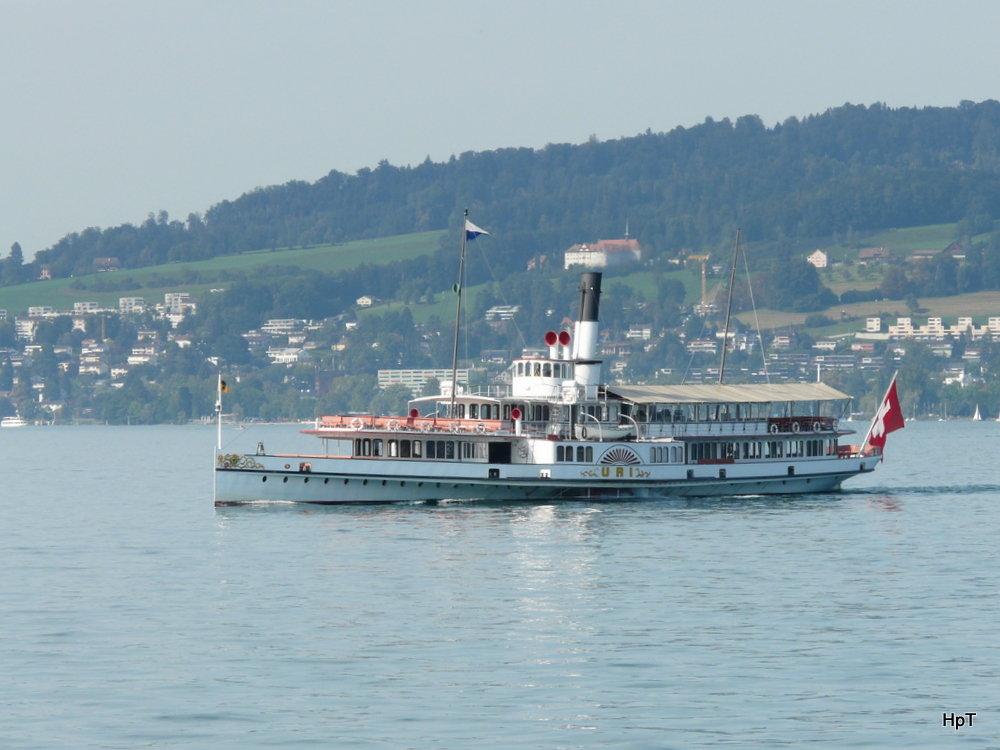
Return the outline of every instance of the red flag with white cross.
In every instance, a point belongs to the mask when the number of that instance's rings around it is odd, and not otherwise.
[[[904,419],[902,410],[900,406],[896,388],[896,375],[893,379],[874,418],[865,441],[865,445],[870,445],[883,449],[885,445],[888,434],[904,427]]]

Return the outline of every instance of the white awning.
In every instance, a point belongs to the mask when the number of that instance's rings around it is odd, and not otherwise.
[[[607,390],[610,395],[635,403],[661,403],[665,404],[698,403],[768,403],[847,400],[852,397],[822,383],[784,383],[783,384],[695,385],[608,386]]]

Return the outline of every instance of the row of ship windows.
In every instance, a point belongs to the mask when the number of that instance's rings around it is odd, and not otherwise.
[[[517,362],[516,367],[516,372],[517,376],[527,376],[563,379],[569,380],[573,378],[573,367],[570,363],[552,362]]]
[[[495,404],[483,403],[481,404],[471,403],[467,405],[463,403],[461,404],[456,404],[456,418],[466,418],[466,411],[468,411],[468,419],[486,419],[500,420],[500,404]],[[505,418],[509,420],[510,405],[505,408],[506,414]]]
[[[691,461],[707,460],[812,457],[836,455],[838,450],[837,439],[815,439],[809,440],[749,441],[739,442],[694,442],[689,445]],[[354,455],[360,457],[418,458],[453,460],[457,458],[470,459],[487,459],[489,446],[483,442],[444,440],[410,440],[357,438],[354,442]],[[556,462],[594,462],[593,446],[560,446],[556,448]],[[650,448],[649,463],[684,463],[684,446],[655,446]]]
[[[574,446],[563,446],[561,445],[556,447],[556,462],[574,462]],[[593,446],[577,446],[575,450],[576,462],[593,462]]]
[[[488,448],[487,443],[449,440],[409,440],[357,438],[354,442],[354,457],[420,458],[453,460],[459,457],[469,459],[486,459]]]
[[[794,457],[812,457],[838,455],[838,439],[812,439],[803,440],[750,441],[738,442],[696,442],[690,444],[690,457],[692,461],[730,459],[760,459]]]
[[[650,463],[684,463],[684,451],[683,446],[664,446],[660,447],[650,447]]]
[[[638,405],[624,404],[623,413],[628,414],[641,423],[671,423],[763,420],[775,415],[771,404],[726,404]]]
[[[501,420],[501,404],[481,404],[471,403],[467,405],[460,403],[455,405],[455,413],[451,418],[492,420]],[[522,404],[517,406],[522,414],[522,419],[529,421],[550,421],[550,409],[549,405],[536,404],[526,405]],[[510,420],[513,404],[503,404],[502,409],[503,420]]]
[[[464,404],[460,403],[455,405],[455,413],[453,418],[486,419],[500,420],[501,416],[505,420],[510,420],[512,408],[518,407],[524,421],[533,422],[548,422],[552,417],[552,411],[549,405],[543,404],[504,404],[501,411],[501,404],[476,403]],[[605,422],[609,420],[609,410],[607,405],[590,405],[579,409],[599,421]],[[561,415],[557,407],[556,412],[556,419],[565,419],[569,416],[565,413]]]

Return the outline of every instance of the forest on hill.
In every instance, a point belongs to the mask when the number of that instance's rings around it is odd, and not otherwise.
[[[749,242],[761,244],[765,257],[784,257],[816,238],[850,239],[854,234],[884,228],[964,221],[966,226],[985,226],[1000,215],[1000,102],[988,101],[943,108],[890,108],[883,105],[846,105],[769,127],[753,115],[654,132],[614,140],[464,153],[443,162],[400,167],[384,162],[351,175],[334,171],[312,184],[299,181],[256,189],[178,222],[162,211],[137,226],[130,224],[69,234],[30,263],[12,256],[3,262],[3,284],[35,280],[44,264],[53,278],[91,274],[98,258],[117,258],[124,269],[273,248],[297,247],[449,228],[444,246],[455,248],[462,209],[468,207],[475,222],[489,229],[500,275],[523,269],[530,259],[559,252],[574,243],[621,236],[627,224],[653,260],[689,251],[705,252],[730,245],[737,225]],[[432,281],[438,268],[433,263],[406,267]]]

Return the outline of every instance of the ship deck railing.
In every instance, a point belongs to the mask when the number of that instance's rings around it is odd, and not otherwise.
[[[442,433],[461,434],[465,433],[511,435],[514,431],[514,423],[510,420],[428,417],[383,417],[371,415],[336,415],[319,417],[316,421],[313,429],[302,432],[322,437],[327,432],[359,431],[364,430],[382,430],[391,432]]]
[[[334,415],[317,418],[313,429],[302,432],[322,437],[329,432],[347,432],[367,430],[398,432],[468,434],[511,436],[518,434],[525,437],[575,441],[568,423],[557,422],[523,421],[519,432],[513,420],[454,418],[429,416],[405,417],[385,417],[370,415]],[[772,418],[764,420],[648,423],[639,422],[636,439],[641,442],[668,439],[686,440],[704,438],[772,437],[776,438],[821,436],[828,437],[842,434],[836,418],[810,417]],[[629,425],[601,424],[608,429]],[[583,442],[594,442],[599,435],[596,435]],[[604,442],[615,441],[610,438]]]
[[[465,396],[475,396],[500,399],[511,396],[511,384],[490,384],[488,385],[482,385],[462,386],[458,395]]]

